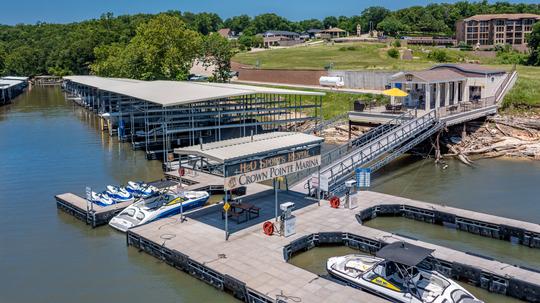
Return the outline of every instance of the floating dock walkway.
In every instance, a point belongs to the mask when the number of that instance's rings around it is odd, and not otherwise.
[[[466,253],[381,231],[361,225],[359,219],[371,217],[385,207],[392,210],[395,205],[413,207],[424,210],[436,211],[460,218],[466,218],[480,222],[496,222],[502,226],[525,229],[538,234],[540,227],[534,224],[513,220],[371,192],[360,192],[357,209],[332,209],[326,201],[319,206],[303,198],[302,194],[291,192],[279,192],[280,202],[294,201],[298,209],[293,212],[297,219],[296,234],[287,238],[264,235],[260,223],[274,217],[273,190],[244,197],[244,200],[261,207],[261,217],[253,222],[232,225],[234,230],[227,242],[224,236],[223,223],[220,218],[221,209],[220,205],[187,215],[187,221],[181,223],[175,216],[135,228],[128,232],[127,243],[160,259],[175,267],[235,296],[245,302],[285,302],[289,299],[304,302],[383,302],[378,297],[325,279],[286,262],[296,252],[309,249],[320,244],[330,243],[347,245],[365,252],[373,253],[385,245],[397,241],[404,241],[435,250],[433,255],[438,261],[431,264],[440,272],[455,279],[463,280],[489,291],[533,302],[540,302],[540,272],[502,263],[492,259]]]
[[[91,205],[86,199],[78,195],[71,193],[64,193],[55,196],[57,208],[83,221],[88,225],[92,225],[92,228],[107,224],[110,220],[124,209],[134,202],[126,202],[118,203],[108,206],[102,206],[95,204]],[[158,188],[164,188],[178,185],[177,182],[166,180],[161,180],[148,183]]]

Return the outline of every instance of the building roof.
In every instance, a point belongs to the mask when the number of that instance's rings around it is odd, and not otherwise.
[[[409,243],[403,242],[395,242],[382,247],[378,252],[377,250],[376,256],[384,259],[388,261],[394,262],[409,266],[416,266],[433,253],[434,250],[414,245]]]
[[[174,153],[182,155],[194,155],[204,157],[222,163],[259,155],[264,155],[281,150],[291,149],[291,148],[323,143],[323,138],[307,134],[295,132],[273,132],[246,137],[238,138],[203,144],[202,147],[197,145],[181,148],[175,148]]]
[[[345,30],[335,27],[327,29],[320,31],[323,33],[331,33],[342,32],[346,32]]]
[[[491,14],[475,15],[468,18],[464,19],[464,21],[488,21],[494,19],[504,19],[515,20],[527,18],[538,19],[536,20],[540,19],[540,15],[525,13],[521,13],[517,14]]]
[[[19,85],[20,84],[24,82],[20,80],[18,80],[0,79],[0,88],[3,89],[8,88]]]
[[[231,32],[232,31],[228,28],[225,28],[218,30],[218,34],[222,36],[223,37],[228,38],[230,36]]]
[[[299,36],[299,34],[295,32],[288,31],[274,30],[268,30],[261,35],[266,36],[272,34],[270,35],[281,36]]]
[[[506,73],[506,71],[501,69],[497,69],[492,67],[476,64],[441,64],[435,66],[431,68],[431,70],[444,68],[448,68],[453,69],[459,72],[485,75],[496,74]]]
[[[313,34],[319,33],[323,30],[319,29],[309,29],[305,32],[310,33],[315,33]]]
[[[130,79],[112,78],[105,78],[93,76],[66,76],[64,79],[114,93],[127,96],[161,105],[165,107],[206,101],[253,94],[294,95],[304,95],[321,96],[325,93],[316,92],[292,90],[267,87],[222,83],[189,82],[185,81],[166,81],[162,80],[154,81],[143,81]]]
[[[6,77],[2,77],[1,79],[6,80],[15,80],[24,81],[28,81],[29,77],[15,76],[4,76]]]
[[[393,76],[392,82],[404,82],[404,78],[408,75],[412,75],[416,80],[415,82],[435,83],[439,82],[456,81],[461,81],[466,80],[466,76],[455,71],[447,68],[447,69],[428,70],[418,71],[402,72]]]

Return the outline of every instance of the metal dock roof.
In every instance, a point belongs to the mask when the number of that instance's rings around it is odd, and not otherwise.
[[[321,143],[324,139],[316,136],[302,133],[292,132],[274,132],[264,134],[254,135],[253,138],[249,137],[245,137],[227,140],[204,144],[202,146],[198,145],[175,149],[174,152],[183,155],[195,155],[203,157],[223,163],[233,160],[244,158],[261,154],[266,154],[285,149]]]
[[[0,88],[4,89],[19,85],[19,84],[23,83],[23,81],[17,80],[12,80],[0,79]]]
[[[66,76],[64,79],[103,90],[159,104],[165,107],[239,96],[254,94],[293,95],[299,95],[322,96],[326,94],[319,92],[303,91],[264,87],[246,85],[222,83],[209,83],[178,81],[167,81],[163,80],[153,81],[144,81],[129,79],[106,78],[93,76]]]

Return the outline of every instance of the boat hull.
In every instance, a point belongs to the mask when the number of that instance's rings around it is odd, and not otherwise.
[[[134,209],[134,213],[137,213],[141,211],[138,207],[133,205],[129,207],[124,211],[112,219],[109,223],[110,226],[120,231],[125,232],[129,229],[134,227],[143,225],[161,219],[166,218],[203,206],[207,202],[209,198],[208,194],[205,196],[198,198],[185,201],[181,203],[176,204],[171,207],[164,206],[159,210],[149,213],[145,212],[145,219],[139,222],[133,219],[122,214],[130,208]]]

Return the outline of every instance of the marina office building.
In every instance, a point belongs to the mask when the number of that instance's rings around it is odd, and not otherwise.
[[[481,49],[485,49],[490,48],[496,45],[510,45],[515,49],[522,51],[527,49],[526,35],[532,32],[532,28],[535,23],[540,20],[540,15],[530,14],[489,14],[485,15],[477,15],[461,20],[456,23],[456,38],[459,42],[463,42],[469,45],[477,46]]]
[[[494,104],[497,92],[503,85],[508,75],[506,71],[494,69],[490,67],[468,64],[444,64],[435,66],[430,69],[421,71],[401,72],[393,76],[390,82],[392,87],[397,87],[408,93],[408,96],[403,99],[403,106],[406,108],[424,110],[428,111],[433,109],[457,106],[458,104],[465,105],[468,103],[485,103],[484,105]]]
[[[173,148],[187,146],[276,131],[288,131],[295,130],[303,123],[310,121],[318,122],[321,118],[322,93],[233,84],[169,81],[144,81],[129,79],[107,78],[92,76],[69,76],[64,78],[63,86],[69,98],[95,112],[101,117],[103,128],[108,130],[111,135],[117,134],[123,141],[132,142],[134,149],[145,149],[148,158],[153,159],[161,158],[168,162],[173,160]]]

